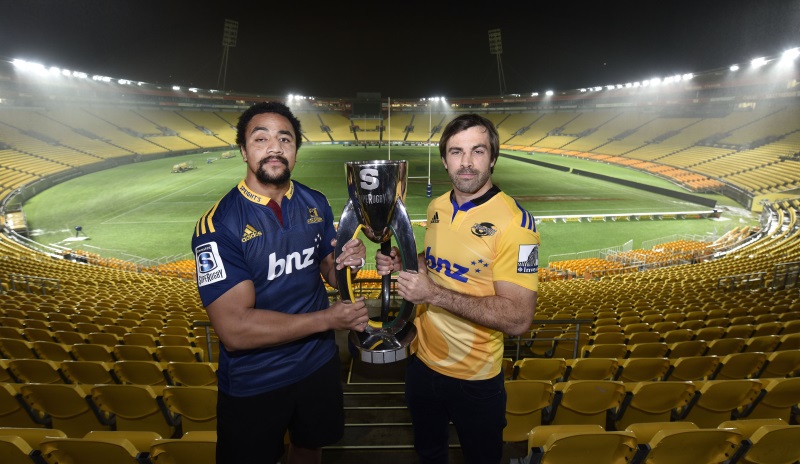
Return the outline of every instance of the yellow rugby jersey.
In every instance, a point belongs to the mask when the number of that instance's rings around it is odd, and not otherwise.
[[[427,212],[427,227],[424,242],[426,263],[429,276],[439,285],[457,292],[473,296],[494,296],[494,281],[504,281],[513,283],[536,292],[538,287],[538,249],[540,240],[533,216],[525,210],[512,198],[494,186],[487,193],[458,207],[451,192],[430,202]],[[459,379],[476,380],[492,378],[501,371],[504,333],[468,321],[434,305],[419,305],[415,322],[419,332],[411,347],[420,359],[437,372]]]

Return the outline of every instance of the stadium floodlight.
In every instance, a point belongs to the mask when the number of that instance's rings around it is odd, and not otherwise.
[[[537,92],[532,92],[531,95],[531,97],[535,97],[539,96],[539,93]],[[585,89],[584,90],[585,92]]]
[[[189,92],[196,93],[198,92],[198,88],[188,88]]]
[[[750,63],[751,67],[755,69],[764,66],[767,62],[767,61],[765,57],[754,58]]]
[[[682,79],[685,81],[691,80],[694,78],[694,74],[692,73],[687,73],[682,75]]]
[[[732,65],[731,65],[729,69],[730,71],[735,72],[739,70],[740,69],[738,65],[736,64]]]
[[[796,59],[799,55],[800,57],[800,48],[795,47],[795,48],[790,49],[783,52],[780,60],[782,63],[794,61],[792,60]]]
[[[554,91],[550,90],[547,90],[545,93],[545,95],[549,97],[554,95]]]

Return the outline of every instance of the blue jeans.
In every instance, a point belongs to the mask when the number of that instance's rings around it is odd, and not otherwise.
[[[454,423],[466,464],[495,464],[501,462],[503,449],[502,431],[506,424],[505,413],[506,396],[502,372],[492,379],[472,381],[457,379],[435,372],[413,355],[406,366],[405,395],[414,428],[414,447],[422,464],[442,464],[447,462],[449,443],[449,422]]]

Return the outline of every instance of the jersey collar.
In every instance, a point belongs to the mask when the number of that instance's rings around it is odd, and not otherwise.
[[[237,188],[240,193],[244,197],[250,201],[256,203],[263,205],[267,205],[271,200],[269,197],[253,192],[246,184],[244,179],[238,184]],[[294,189],[294,182],[290,180],[290,185],[289,189],[285,195],[285,197],[290,199],[293,195]]]
[[[500,188],[496,185],[492,185],[490,189],[481,196],[466,202],[460,206],[457,203],[455,197],[454,190],[451,190],[449,198],[454,209],[454,214],[459,211],[467,211],[471,209],[487,202],[497,194],[501,192]]]

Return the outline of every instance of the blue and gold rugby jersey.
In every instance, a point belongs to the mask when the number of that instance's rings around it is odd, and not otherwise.
[[[255,307],[293,314],[314,312],[328,307],[328,298],[320,272],[320,262],[333,251],[331,240],[335,238],[332,209],[323,194],[293,180],[281,204],[283,226],[269,204],[271,199],[255,193],[242,181],[197,221],[192,241],[197,269],[197,284],[202,303],[208,305],[241,281],[252,280],[256,295]],[[235,352],[220,349],[218,376],[218,389],[233,396],[250,396],[294,383],[321,367],[336,353],[334,331],[327,331],[275,347]]]
[[[538,249],[540,240],[533,216],[495,185],[487,193],[458,207],[451,192],[434,199],[428,206],[424,249],[428,274],[438,285],[460,293],[478,297],[495,295],[494,281],[507,281],[533,291],[538,289]],[[415,323],[419,332],[412,345],[419,359],[436,371],[451,377],[468,380],[490,379],[501,371],[503,351],[503,333],[466,320],[434,305],[419,305]]]

